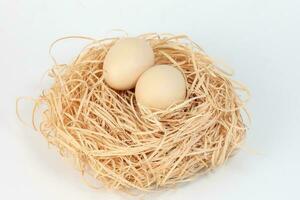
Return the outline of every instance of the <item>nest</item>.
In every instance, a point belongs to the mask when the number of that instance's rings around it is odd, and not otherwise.
[[[45,137],[49,143],[57,147],[63,156],[71,155],[76,160],[76,164],[81,172],[90,174],[105,186],[115,189],[129,191],[133,189],[147,191],[163,188],[191,180],[196,175],[205,173],[224,163],[240,145],[245,138],[246,128],[241,113],[246,102],[237,95],[242,92],[247,94],[246,88],[237,82],[230,79],[230,75],[216,66],[203,50],[186,36],[176,36],[168,34],[146,34],[139,36],[149,42],[155,52],[155,64],[168,64],[176,67],[185,74],[187,85],[187,96],[185,101],[161,111],[151,111],[136,102],[134,90],[118,91],[111,89],[103,80],[103,61],[108,50],[119,38],[113,38],[98,40],[87,38],[91,41],[70,64],[60,64],[56,62],[49,75],[53,78],[54,82],[50,89],[45,89],[42,94],[36,101],[35,112],[41,104],[45,105],[42,116],[38,129]]]

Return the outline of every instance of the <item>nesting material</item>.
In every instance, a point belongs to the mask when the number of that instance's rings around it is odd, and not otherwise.
[[[241,100],[238,94],[248,94],[246,88],[237,82],[230,79],[230,75],[218,68],[210,58],[193,42],[186,36],[176,36],[169,34],[146,34],[138,36],[148,41],[153,49],[155,56],[155,64],[167,64],[177,67],[185,75],[187,87],[187,95],[185,100],[181,103],[160,111],[149,110],[136,102],[134,90],[117,91],[107,86],[103,79],[103,61],[108,50],[119,38],[114,38],[99,40],[90,39],[91,43],[69,64],[55,64],[50,73],[54,83],[50,89],[46,89],[36,101],[35,112],[40,105],[45,105],[42,111],[34,114],[42,113],[42,119],[38,129],[45,137],[49,143],[57,147],[63,156],[72,155],[76,162],[81,172],[90,174],[106,186],[113,189],[129,191],[133,189],[149,191],[174,185],[178,183],[188,181],[197,175],[207,172],[224,163],[240,145],[245,138],[246,128],[241,113],[245,105],[245,100]]]

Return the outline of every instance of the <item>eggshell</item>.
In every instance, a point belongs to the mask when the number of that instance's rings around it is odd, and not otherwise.
[[[124,90],[134,88],[140,75],[149,68],[154,65],[154,55],[153,51],[151,47],[146,40],[141,39],[137,38],[124,38],[117,41],[109,50],[104,60],[103,66],[104,74],[104,79],[107,84],[111,87],[118,90]]]
[[[184,100],[186,96],[186,82],[183,73],[176,68],[172,66],[166,65],[157,65],[152,67],[143,73],[140,77],[137,83],[135,91],[136,98],[137,102],[147,107],[157,109],[165,109],[171,105],[178,103]]]

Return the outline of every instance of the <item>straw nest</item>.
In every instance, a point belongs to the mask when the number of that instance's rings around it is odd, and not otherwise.
[[[181,70],[185,75],[187,83],[187,96],[185,101],[179,104],[170,106],[167,110],[153,112],[137,104],[135,97],[134,90],[122,91],[116,91],[107,86],[103,79],[103,61],[108,50],[119,38],[112,38],[100,40],[82,37],[90,40],[89,45],[85,47],[71,64],[60,64],[56,62],[49,75],[53,78],[54,82],[50,89],[46,89],[36,101],[33,117],[37,114],[36,110],[41,104],[45,105],[42,114],[41,122],[35,126],[45,137],[49,143],[57,147],[63,156],[71,155],[76,161],[76,165],[82,173],[89,173],[105,186],[113,189],[129,191],[133,189],[148,191],[191,180],[196,175],[205,173],[224,163],[240,145],[245,137],[246,126],[242,119],[241,112],[244,108],[245,100],[241,100],[238,94],[247,93],[246,87],[230,79],[230,75],[216,66],[212,60],[193,42],[186,36],[176,36],[168,34],[147,34],[138,36],[148,41],[155,52],[155,64],[170,64]]]

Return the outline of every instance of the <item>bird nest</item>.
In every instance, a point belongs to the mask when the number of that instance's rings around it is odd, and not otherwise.
[[[248,94],[247,89],[239,83],[230,79],[231,75],[221,69],[205,54],[203,50],[186,36],[179,36],[168,34],[145,34],[137,37],[146,39],[153,49],[155,56],[155,64],[167,64],[176,67],[185,75],[187,86],[187,95],[185,100],[179,104],[173,105],[164,110],[151,111],[136,102],[134,89],[125,91],[117,91],[109,87],[103,80],[103,61],[109,49],[119,38],[112,38],[99,40],[88,38],[90,42],[70,64],[60,64],[56,62],[49,74],[54,81],[50,89],[45,89],[35,103],[34,115],[42,113],[41,122],[34,127],[43,134],[49,143],[57,147],[63,156],[72,155],[80,172],[90,174],[105,186],[119,190],[129,191],[133,189],[148,191],[171,186],[177,183],[189,181],[196,175],[205,173],[224,163],[240,145],[245,138],[246,128],[240,112],[244,110],[245,102],[237,94]],[[37,112],[37,108],[43,104],[42,111]]]

